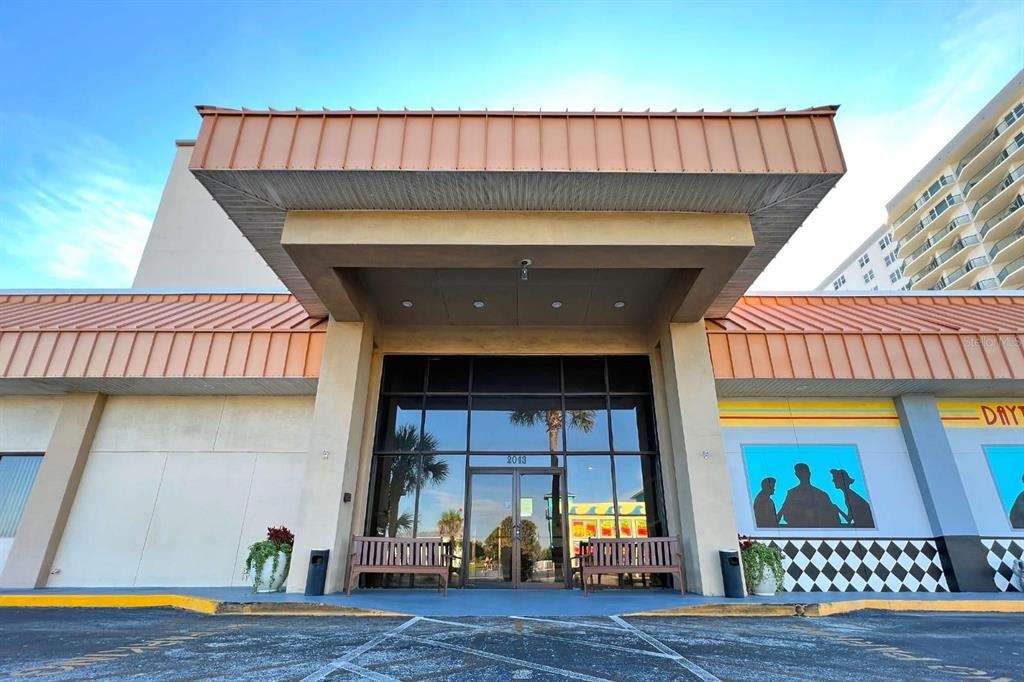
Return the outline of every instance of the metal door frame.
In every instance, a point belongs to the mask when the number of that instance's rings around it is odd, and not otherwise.
[[[521,578],[521,556],[518,537],[514,537],[511,555],[511,583],[506,585],[499,582],[473,580],[469,578],[470,548],[470,533],[472,510],[472,482],[475,474],[500,474],[512,477],[512,508],[513,528],[521,523],[519,502],[521,489],[521,476],[526,475],[557,475],[559,479],[559,494],[563,518],[561,526],[563,561],[563,585],[556,581],[550,584],[536,583],[529,583],[529,587],[541,589],[562,588],[569,589],[571,585],[571,572],[568,562],[568,517],[566,476],[564,467],[518,467],[468,466],[465,498],[466,509],[463,538],[462,585],[479,588],[484,587],[502,589],[518,589],[522,587]]]

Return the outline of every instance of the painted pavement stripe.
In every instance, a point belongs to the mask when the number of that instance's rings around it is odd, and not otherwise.
[[[516,666],[528,668],[551,674],[587,682],[613,682],[607,678],[596,677],[573,671],[561,669],[530,661],[505,656],[481,650],[465,647],[442,641],[416,637],[396,633],[392,633],[388,636],[405,640],[412,641],[429,646],[435,646],[475,656],[494,660]]]
[[[571,626],[585,628],[590,628],[606,630],[618,632],[621,628],[596,624],[585,623],[581,623],[573,621],[566,621],[542,618],[538,617],[510,616],[510,619],[531,621],[549,623],[567,626]]]
[[[422,617],[413,617],[395,628],[373,638],[357,648],[351,650],[339,658],[328,663],[318,670],[303,678],[301,682],[317,682],[324,679],[339,668],[344,668],[343,664],[348,662],[375,647],[390,637],[397,634],[420,621]]]
[[[721,680],[712,674],[653,637],[630,624],[618,616],[609,616],[610,619],[633,633],[641,639],[647,642],[662,652],[672,654],[676,662],[697,677],[705,682],[721,682]]]
[[[357,665],[348,661],[336,661],[334,664],[339,668],[356,674],[362,677],[382,682],[402,682],[397,678],[379,673]]]

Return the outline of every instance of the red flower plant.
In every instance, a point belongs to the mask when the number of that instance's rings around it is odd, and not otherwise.
[[[267,532],[267,538],[269,541],[278,545],[287,545],[292,546],[294,543],[294,534],[287,528],[282,526],[280,527],[268,527]]]
[[[739,549],[742,551],[749,549],[753,545],[755,541],[748,536],[740,535],[738,537],[739,545]]]

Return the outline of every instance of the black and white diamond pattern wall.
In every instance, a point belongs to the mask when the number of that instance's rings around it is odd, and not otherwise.
[[[792,592],[838,591],[843,592],[948,592],[949,588],[941,564],[935,541],[919,539],[774,539],[762,538],[762,541],[780,548],[784,554],[783,567],[785,571],[784,590]]]
[[[987,551],[987,560],[994,573],[993,579],[998,590],[1004,592],[1013,591],[1024,592],[1024,587],[1013,572],[1013,561],[1024,559],[1024,538],[1000,538],[992,539],[984,538],[980,541]]]

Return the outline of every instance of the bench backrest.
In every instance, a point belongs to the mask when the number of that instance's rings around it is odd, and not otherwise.
[[[590,541],[593,548],[592,565],[604,567],[622,566],[629,567],[637,566],[664,567],[677,565],[679,550],[678,538],[672,537],[658,537],[660,538],[606,539],[595,538]]]
[[[446,555],[443,538],[399,538],[354,536],[352,553],[355,564],[366,566],[437,567],[447,566],[448,559]]]

